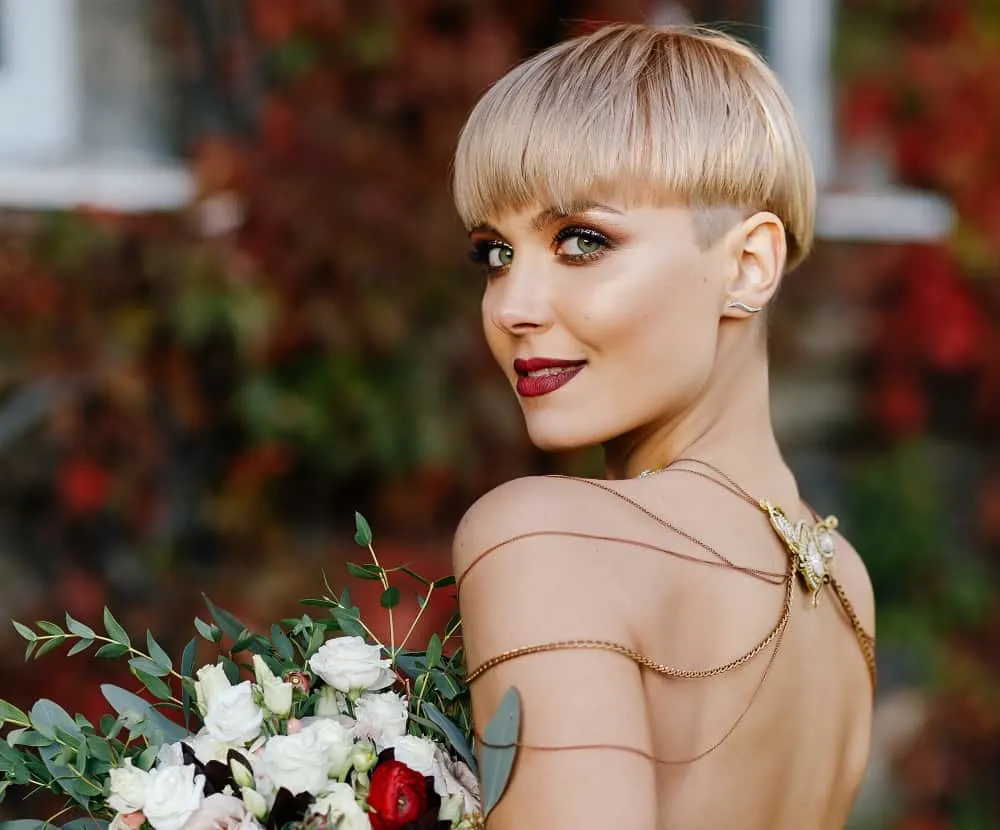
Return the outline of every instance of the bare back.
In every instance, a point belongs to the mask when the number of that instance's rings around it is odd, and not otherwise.
[[[641,692],[645,707],[649,762],[655,770],[655,826],[661,830],[732,827],[750,830],[830,830],[843,827],[861,780],[868,754],[873,688],[858,636],[836,593],[828,586],[819,591],[817,607],[797,580],[792,584],[787,623],[780,625],[788,584],[762,575],[782,576],[790,555],[760,512],[713,483],[678,473],[657,481],[589,482],[574,479],[558,483],[558,493],[548,500],[548,530],[563,528],[593,540],[576,546],[583,588],[591,572],[594,591],[616,594],[633,641],[626,644],[651,663],[704,677],[668,676],[647,668],[641,671]],[[835,573],[867,631],[872,628],[873,604],[868,576],[857,553],[838,535]],[[611,584],[606,572],[583,564],[591,557],[612,561],[622,577]],[[470,666],[494,657],[470,642]],[[805,505],[788,510],[790,519],[809,518]],[[597,636],[600,626],[588,623],[580,637]],[[720,562],[710,551],[718,551],[734,568]],[[491,559],[511,555],[498,550]]]

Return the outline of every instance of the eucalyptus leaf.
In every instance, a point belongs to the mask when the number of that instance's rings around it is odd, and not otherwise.
[[[181,675],[188,678],[194,677],[198,641],[198,637],[193,637],[186,645],[182,654],[181,663]]]
[[[38,636],[31,628],[17,621],[12,621],[12,625],[20,636],[29,642],[34,642]]]
[[[0,724],[7,723],[12,723],[21,726],[27,726],[30,722],[27,714],[17,707],[4,700],[0,699]]]
[[[130,725],[138,725],[140,733],[149,737],[159,730],[166,742],[174,743],[189,736],[187,730],[167,719],[149,702],[126,690],[112,684],[103,684],[101,688],[102,694],[116,712]]]
[[[170,670],[144,657],[135,657],[129,660],[129,664],[134,670],[157,677],[162,677],[168,675]]]
[[[54,738],[47,737],[34,730],[22,728],[9,732],[7,736],[7,743],[11,746],[30,746],[34,747],[47,746],[54,742]]]
[[[79,640],[71,647],[67,653],[67,656],[73,656],[89,649],[93,644],[93,639],[84,638]]]
[[[169,673],[173,667],[173,663],[171,658],[155,639],[151,632],[147,631],[147,647],[148,653],[153,662],[165,669],[165,673]]]
[[[215,637],[215,632],[218,628],[205,622],[198,617],[194,617],[194,626],[199,635],[206,640],[210,642],[216,642]]]
[[[30,714],[31,725],[36,731],[49,738],[55,738],[57,729],[77,738],[83,737],[79,727],[73,719],[61,706],[50,700],[44,698],[37,701],[32,708]]]
[[[474,775],[478,775],[478,766],[474,755],[465,737],[460,729],[436,707],[431,702],[423,702],[422,711],[431,722],[440,729],[452,747],[469,767]]]
[[[394,608],[399,604],[400,598],[400,592],[398,588],[394,586],[392,586],[383,591],[380,599],[380,603],[383,608],[390,609]]]
[[[323,644],[326,638],[325,630],[320,626],[316,625],[311,631],[305,654],[306,659],[312,656]]]
[[[56,635],[51,639],[41,643],[33,655],[36,659],[62,645],[65,641],[67,635]]]
[[[96,632],[88,626],[76,620],[67,612],[65,616],[67,629],[72,633],[81,638],[92,640],[96,637]]]
[[[158,676],[133,667],[133,672],[151,694],[162,700],[170,700],[173,696],[170,687]]]
[[[106,631],[108,635],[113,641],[127,646],[131,646],[131,641],[127,632],[115,618],[109,609],[105,606],[103,620]]]
[[[231,613],[214,605],[210,599],[204,594],[203,599],[213,619],[220,629],[234,642],[240,639],[242,632],[246,630],[246,626]]]
[[[232,685],[237,685],[240,681],[240,670],[238,665],[232,660],[228,658],[222,658],[219,662],[222,666],[227,678]]]
[[[431,637],[426,650],[426,661],[428,669],[437,667],[440,663],[443,651],[443,646],[440,638],[435,632]]]
[[[431,669],[431,677],[436,689],[447,700],[453,700],[459,696],[462,692],[462,688],[453,677],[439,669]]]
[[[395,658],[395,665],[405,673],[410,679],[415,679],[418,675],[427,670],[422,657],[412,654],[398,654]]]
[[[381,579],[382,573],[381,569],[374,565],[370,564],[365,564],[359,565],[354,563],[348,562],[347,567],[349,574],[353,577],[359,579],[376,581]]]
[[[79,818],[62,825],[61,830],[108,830],[109,824],[107,821],[91,818]]]
[[[343,609],[336,609],[333,613],[336,621],[343,633],[349,636],[356,636],[364,638],[368,635],[360,622],[357,613],[352,613]]]
[[[39,748],[39,754],[50,775],[57,781],[60,788],[75,801],[87,810],[89,801],[88,797],[76,791],[76,785],[80,780],[67,765],[59,762],[60,748],[54,745]]]
[[[107,643],[99,648],[95,653],[95,656],[101,658],[112,659],[123,656],[129,653],[129,649],[125,646],[117,643]]]
[[[521,699],[516,687],[510,687],[503,697],[496,711],[486,727],[483,738],[481,753],[481,773],[483,808],[484,816],[488,816],[502,798],[510,779],[517,750],[517,742],[519,738],[521,717]]]
[[[356,526],[355,541],[359,546],[366,547],[372,543],[373,536],[370,526],[364,516],[359,512],[355,512],[355,522]]]
[[[295,660],[295,653],[293,645],[291,641],[277,623],[271,626],[271,639],[277,652],[283,661],[290,663]]]
[[[43,620],[37,622],[38,628],[50,635],[66,635],[62,628],[58,625],[49,621]]]

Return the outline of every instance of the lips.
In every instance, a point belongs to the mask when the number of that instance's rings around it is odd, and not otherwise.
[[[585,360],[567,360],[551,358],[529,358],[514,360],[514,369],[518,377],[516,384],[518,394],[524,397],[537,397],[555,391],[570,382],[587,365]]]

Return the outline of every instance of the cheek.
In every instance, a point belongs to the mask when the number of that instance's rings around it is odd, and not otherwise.
[[[493,322],[493,310],[488,293],[484,293],[481,305],[481,320],[484,337],[491,353],[495,360],[503,367],[507,360],[504,349],[507,340]]]
[[[582,322],[581,332],[596,352],[610,355],[626,351],[643,362],[670,359],[670,355],[687,344],[694,348],[711,330],[712,308],[698,292],[676,289],[668,275],[660,279],[655,276],[632,284],[608,284],[596,290],[576,310],[574,316]]]

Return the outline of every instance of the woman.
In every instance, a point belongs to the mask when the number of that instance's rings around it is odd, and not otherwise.
[[[786,99],[772,73],[753,51],[723,35],[699,30],[615,25],[550,49],[508,73],[478,103],[462,132],[455,160],[455,201],[488,277],[481,310],[488,344],[517,394],[531,439],[542,449],[566,450],[600,443],[605,451],[607,480],[540,477],[515,480],[485,495],[463,518],[454,545],[477,729],[481,731],[509,686],[519,689],[524,711],[517,761],[508,790],[488,822],[491,830],[619,828],[807,830],[844,827],[868,754],[874,678],[872,592],[863,563],[847,542],[805,505],[775,440],[769,414],[765,316],[785,273],[805,257],[812,241],[815,189],[810,162]]]

